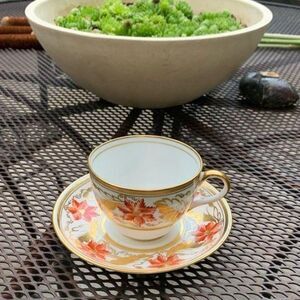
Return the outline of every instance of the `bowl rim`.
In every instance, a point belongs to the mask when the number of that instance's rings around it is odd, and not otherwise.
[[[48,22],[43,20],[35,15],[35,10],[38,6],[42,5],[46,2],[53,1],[51,0],[35,0],[28,5],[25,10],[25,14],[29,21],[39,25],[43,27],[64,33],[69,34],[96,39],[120,40],[129,41],[169,42],[171,41],[175,42],[182,41],[205,40],[210,40],[244,34],[250,32],[255,31],[266,26],[271,22],[273,18],[273,14],[270,9],[263,5],[259,3],[252,0],[232,0],[230,1],[245,3],[249,5],[258,9],[262,14],[262,19],[258,22],[250,26],[240,29],[233,31],[223,33],[202,35],[200,36],[178,37],[143,37],[123,36],[119,36],[106,34],[87,32],[72,29],[68,29]]]

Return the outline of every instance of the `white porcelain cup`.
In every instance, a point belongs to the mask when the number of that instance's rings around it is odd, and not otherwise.
[[[88,162],[91,179],[95,196],[102,210],[120,232],[127,237],[142,240],[148,240],[157,238],[167,234],[180,218],[191,208],[211,202],[219,200],[226,195],[230,187],[229,180],[224,173],[214,170],[203,171],[203,163],[201,157],[195,149],[179,141],[165,137],[145,135],[134,135],[113,139],[104,143],[94,149],[89,157]],[[198,196],[197,191],[200,185],[209,178],[219,178],[223,183],[223,187],[217,194],[210,196]]]

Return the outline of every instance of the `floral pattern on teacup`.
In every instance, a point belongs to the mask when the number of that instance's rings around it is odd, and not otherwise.
[[[101,208],[106,213],[109,218],[117,223],[121,226],[124,224],[127,226],[134,228],[146,228],[151,227],[152,229],[156,227],[159,228],[163,226],[170,226],[180,218],[188,210],[192,195],[192,191],[191,188],[164,197],[160,196],[146,197],[142,197],[126,195],[108,190],[98,184],[93,184],[96,191],[98,203]]]
[[[137,201],[132,201],[125,198],[124,199],[124,203],[118,204],[117,208],[114,210],[114,214],[116,217],[126,221],[131,222],[140,227],[141,226],[145,224],[152,225],[150,224],[156,222],[159,217],[160,217],[157,208],[153,206],[146,206],[144,199],[141,199]]]

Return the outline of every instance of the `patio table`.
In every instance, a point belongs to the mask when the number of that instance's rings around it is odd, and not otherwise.
[[[4,49],[0,53],[0,299],[208,299],[235,300],[278,299],[300,299],[300,107],[282,110],[259,109],[243,105],[238,90],[238,82],[242,75],[249,71],[271,70],[278,72],[300,91],[300,50],[270,49],[258,49],[230,80],[222,84],[206,95],[186,105],[168,109],[138,109],[113,105],[78,87],[58,68],[44,51]],[[186,268],[169,273],[145,276],[123,274],[99,268],[88,264],[69,252],[60,242],[54,232],[51,222],[51,212],[57,197],[70,183],[88,172],[86,162],[87,156],[96,145],[115,137],[132,134],[154,134],[172,137],[185,142],[196,148],[203,155],[206,167],[224,170],[231,177],[232,189],[227,198],[233,212],[233,226],[230,236],[221,248],[205,260]],[[300,6],[265,2],[275,15],[269,32],[300,34]],[[25,6],[30,2],[0,3],[0,15],[23,15]]]

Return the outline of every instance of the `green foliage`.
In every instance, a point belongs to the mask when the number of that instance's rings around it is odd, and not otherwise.
[[[219,12],[204,12],[194,16],[192,9],[188,3],[182,0],[138,0],[131,5],[123,4],[121,0],[106,0],[100,7],[80,6],[71,10],[69,14],[65,16],[60,16],[55,19],[56,24],[66,28],[92,32],[94,31],[106,34],[115,35],[131,36],[154,37],[177,37],[194,36],[219,33],[236,30],[243,27],[237,19],[227,11]]]

